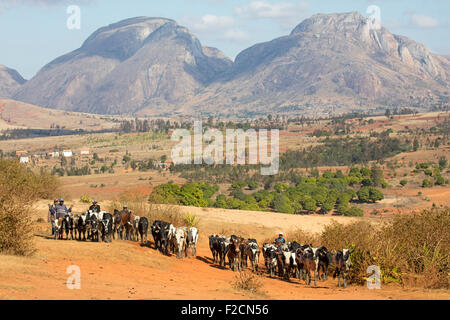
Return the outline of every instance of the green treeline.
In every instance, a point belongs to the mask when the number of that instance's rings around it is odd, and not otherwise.
[[[347,176],[340,171],[335,172],[327,171],[320,176],[296,177],[296,183],[277,183],[272,187],[267,184],[262,189],[258,182],[238,180],[231,185],[226,194],[218,193],[220,187],[204,182],[190,182],[181,186],[172,183],[160,185],[155,188],[150,196],[149,201],[156,203],[176,204],[190,206],[263,211],[273,211],[293,214],[319,212],[324,214],[334,210],[341,214],[352,216],[362,216],[364,212],[360,208],[350,206],[350,202],[359,202],[372,203],[384,199],[384,194],[376,187],[386,185],[380,169],[375,167],[371,169],[365,168],[352,168]]]

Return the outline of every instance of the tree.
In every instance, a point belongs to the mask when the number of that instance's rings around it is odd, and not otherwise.
[[[276,195],[273,201],[273,208],[279,212],[292,214],[294,213],[294,209],[291,205],[289,199],[286,195],[282,194],[277,194],[279,195]]]
[[[384,181],[383,170],[379,167],[375,165],[371,168],[371,174],[370,174],[372,182],[371,186],[372,185],[376,187],[381,187]]]
[[[357,194],[359,201],[364,202],[374,202],[385,199],[384,198],[384,196],[382,192],[378,189],[374,187],[364,186],[357,193]]]
[[[308,211],[316,211],[317,205],[316,206],[316,201],[311,197],[310,196],[306,196],[303,202],[303,208]]]
[[[444,156],[440,158],[438,163],[439,165],[440,170],[442,170],[446,168],[448,163],[447,162],[446,156],[445,158]]]
[[[328,200],[324,202],[321,207],[321,211],[324,213],[328,213],[329,212],[334,208],[335,204],[335,202],[331,200]]]
[[[424,179],[422,183],[422,187],[431,187],[433,186],[433,182],[429,179]]]
[[[391,113],[390,109],[386,109],[385,111],[385,115],[388,119],[391,115]]]
[[[379,189],[373,187],[371,188],[370,189],[370,200],[374,202],[379,201],[384,199],[384,195],[383,194]]]
[[[419,142],[416,136],[413,142],[413,150],[414,152],[418,150],[419,146]]]
[[[131,157],[128,155],[124,155],[122,161],[125,163],[127,163],[131,161]]]
[[[232,189],[242,189],[244,186],[245,188],[246,182],[244,181],[240,181],[233,183],[231,186]]]
[[[363,186],[357,193],[357,194],[359,201],[364,202],[369,202],[370,198],[370,187],[368,186]]]
[[[357,216],[361,217],[364,216],[364,212],[361,208],[355,207],[351,207],[343,213],[346,216]]]
[[[248,187],[250,190],[254,190],[258,188],[258,183],[254,181],[250,181],[249,183],[248,181]]]
[[[405,186],[407,184],[407,180],[401,180],[400,183],[400,185]]]

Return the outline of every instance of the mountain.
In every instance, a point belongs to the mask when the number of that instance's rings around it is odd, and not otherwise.
[[[217,75],[231,66],[232,61],[224,56],[219,50],[212,48],[204,48],[195,36],[171,19],[138,17],[122,21],[100,29],[93,33],[80,48],[51,62],[41,70],[15,94],[14,99],[45,107],[75,111],[108,114],[130,114],[146,108],[167,111],[169,106],[181,104],[195,94],[200,89],[215,79]]]
[[[255,45],[241,52],[236,58],[232,67],[194,103],[202,106],[203,110],[215,113],[219,110],[235,113],[249,114],[274,112],[317,113],[345,112],[359,110],[364,111],[370,108],[384,108],[392,106],[427,106],[434,104],[449,103],[450,64],[446,58],[431,53],[425,46],[402,36],[394,35],[384,28],[377,30],[371,29],[367,19],[357,12],[338,14],[317,14],[299,24],[289,35]]]
[[[18,88],[27,81],[15,70],[8,68],[4,65],[0,65],[0,98],[7,98],[11,96]]]
[[[378,110],[396,107],[414,107],[425,108],[437,105],[448,105],[449,97],[450,62],[447,57],[433,54],[424,46],[405,37],[392,34],[386,28],[372,29],[367,19],[357,12],[335,14],[317,14],[302,22],[288,35],[263,43],[257,44],[241,52],[233,62],[215,48],[203,47],[195,36],[172,20],[160,18],[132,18],[100,29],[88,38],[81,48],[51,62],[15,93],[15,99],[46,107],[86,112],[112,114],[163,115],[211,115],[255,116],[274,112],[292,114],[327,114],[340,112]]]

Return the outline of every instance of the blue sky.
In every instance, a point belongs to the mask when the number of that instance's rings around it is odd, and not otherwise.
[[[368,17],[367,8],[372,5],[379,6],[381,23],[393,33],[407,36],[416,41],[423,43],[433,52],[443,54],[450,54],[450,0],[361,0],[357,1],[341,0],[168,0],[0,0],[0,63],[17,70],[28,80],[42,67],[55,58],[80,47],[85,39],[98,28],[128,18],[138,16],[161,17],[170,18],[187,27],[198,37],[202,44],[219,48],[232,59],[242,50],[254,44],[288,34],[298,23],[316,13],[329,13],[357,11]],[[66,8],[70,5],[78,5],[81,10],[81,28],[77,30],[69,30],[66,25],[69,15]]]

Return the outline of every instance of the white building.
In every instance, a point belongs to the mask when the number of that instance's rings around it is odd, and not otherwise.
[[[20,163],[29,163],[29,157],[27,156],[21,156],[20,159]]]
[[[72,151],[70,150],[64,150],[62,153],[64,157],[72,157],[73,155]]]

